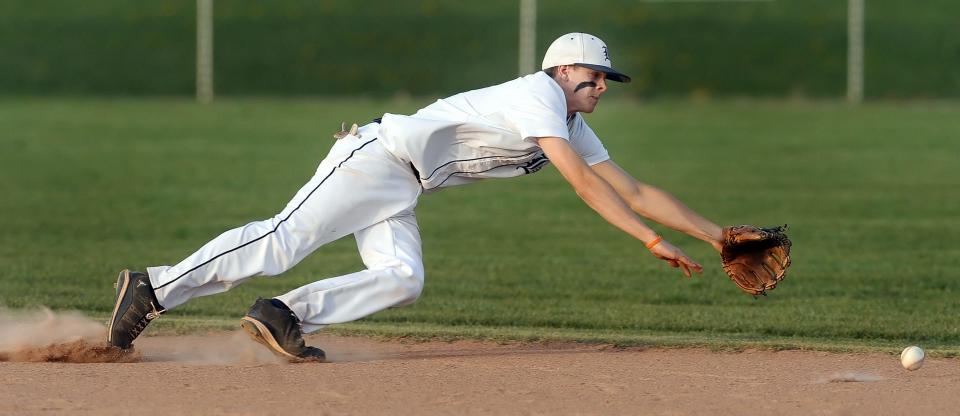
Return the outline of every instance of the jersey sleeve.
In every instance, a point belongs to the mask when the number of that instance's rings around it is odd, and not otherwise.
[[[599,138],[587,124],[583,117],[578,113],[571,119],[569,124],[570,140],[571,145],[574,149],[584,160],[589,165],[593,165],[610,159],[609,155]]]
[[[532,82],[525,94],[516,94],[508,105],[508,110],[504,113],[506,118],[519,130],[522,140],[529,141],[539,137],[558,137],[570,141],[569,131],[565,122],[566,114],[566,102],[562,92],[558,86],[549,84],[555,82],[546,77],[549,82]]]

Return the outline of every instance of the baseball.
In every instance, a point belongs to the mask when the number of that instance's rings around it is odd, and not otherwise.
[[[921,368],[924,362],[925,353],[919,346],[909,346],[903,350],[900,356],[902,366],[906,369],[912,371]]]

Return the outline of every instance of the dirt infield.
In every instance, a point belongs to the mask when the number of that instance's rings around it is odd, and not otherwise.
[[[895,356],[880,354],[838,354],[802,351],[721,353],[695,349],[619,349],[607,346],[570,344],[500,344],[470,341],[413,343],[332,336],[308,336],[308,343],[324,347],[331,362],[291,364],[277,358],[239,331],[201,335],[141,337],[133,353],[122,353],[103,344],[104,326],[78,314],[41,311],[30,314],[0,313],[0,415],[272,415],[317,414],[753,414],[804,415],[813,414],[955,414],[960,405],[960,359],[928,359],[922,370],[905,372]]]
[[[782,415],[835,414],[953,414],[960,405],[960,360],[931,358],[921,370],[907,373],[894,356],[878,354],[838,354],[800,351],[719,353],[704,350],[618,349],[603,346],[458,342],[400,343],[357,338],[311,336],[307,341],[326,348],[332,363],[287,364],[268,354],[238,331],[200,336],[147,337],[137,341],[140,362],[126,363],[0,362],[0,414],[32,415],[49,414],[94,415],[128,414],[149,415],[433,414],[741,414],[757,412]]]

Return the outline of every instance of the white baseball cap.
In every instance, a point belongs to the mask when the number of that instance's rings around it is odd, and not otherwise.
[[[541,70],[561,65],[576,65],[607,73],[607,79],[626,83],[631,81],[630,77],[612,68],[612,64],[609,55],[608,49],[605,43],[595,36],[588,34],[575,32],[566,34],[559,37],[550,45],[545,54]]]

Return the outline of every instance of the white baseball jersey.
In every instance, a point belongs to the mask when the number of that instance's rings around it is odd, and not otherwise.
[[[410,116],[385,114],[380,124],[379,137],[386,149],[413,165],[425,190],[468,183],[485,178],[505,178],[536,172],[549,162],[534,138],[552,136],[568,140],[574,149],[588,164],[592,165],[609,159],[609,155],[599,139],[579,113],[568,119],[565,96],[559,85],[545,73],[538,72],[502,84],[458,94],[448,98],[441,99]]]

